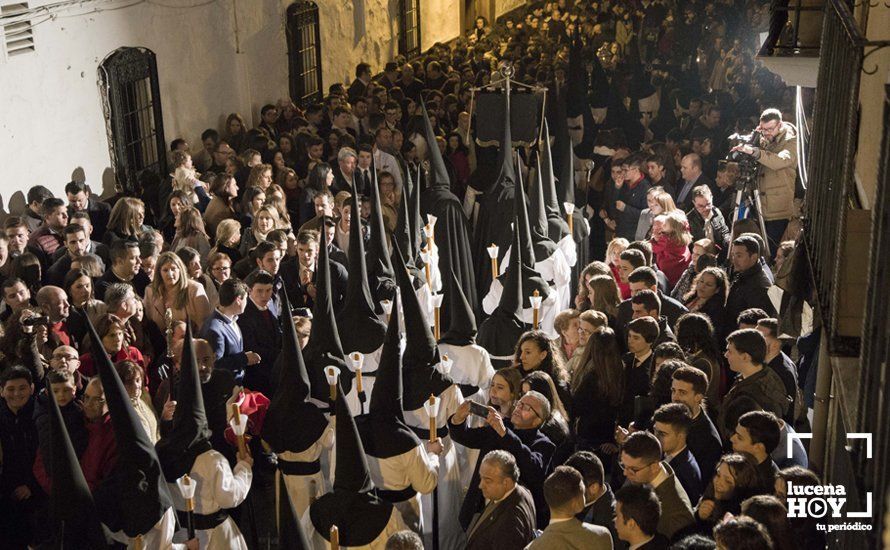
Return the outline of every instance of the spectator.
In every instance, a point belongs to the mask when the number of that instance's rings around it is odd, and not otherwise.
[[[725,519],[714,528],[714,536],[718,550],[770,550],[775,547],[765,527],[751,518],[743,516]]]
[[[174,319],[179,320],[187,320],[194,326],[200,327],[212,311],[207,295],[203,287],[197,282],[190,279],[186,267],[177,255],[172,252],[165,252],[160,255],[157,264],[155,274],[150,287],[146,289],[144,302],[147,316],[159,329],[163,330],[166,326],[166,311],[171,309]]]
[[[708,386],[708,379],[706,374],[693,367],[683,366],[672,373],[671,398],[674,403],[681,403],[689,409],[692,421],[687,433],[687,443],[700,468],[703,480],[711,479],[722,452],[722,443],[718,432],[705,407],[705,397]]]
[[[613,443],[614,430],[623,396],[624,376],[620,352],[614,332],[610,329],[605,328],[590,335],[578,368],[573,372],[571,385],[573,397],[572,414],[578,448],[595,452],[604,459],[610,462],[617,450]]]
[[[660,407],[653,416],[653,426],[655,434],[661,444],[665,459],[674,471],[681,484],[686,492],[690,502],[697,502],[701,496],[703,487],[701,474],[698,463],[687,446],[687,440],[688,432],[692,424],[692,418],[688,408],[684,405],[677,403],[671,403]]]
[[[527,546],[530,550],[563,549],[580,549],[611,550],[612,546],[611,534],[606,528],[581,522],[575,516],[584,509],[585,499],[585,487],[583,478],[577,470],[568,466],[558,466],[544,482],[544,496],[550,511],[550,523],[540,536]]]
[[[207,340],[213,349],[216,360],[215,367],[227,369],[235,375],[235,380],[239,382],[243,380],[245,370],[249,367],[259,364],[262,356],[252,351],[244,351],[244,339],[236,319],[245,312],[248,301],[248,287],[238,279],[228,279],[220,285],[220,303],[211,316],[205,322],[200,332],[201,337]]]
[[[768,295],[768,290],[772,284],[771,279],[761,261],[761,246],[757,239],[749,235],[742,235],[734,240],[731,249],[731,260],[734,271],[726,302],[726,329],[734,328],[733,324],[740,313],[749,308],[759,308],[763,310],[770,316],[775,317],[775,311]]]
[[[528,489],[518,484],[522,471],[516,460],[509,452],[502,450],[491,450],[481,459],[479,467],[478,484],[481,494],[486,499],[487,505],[474,515],[467,529],[467,549],[478,550],[493,548],[522,548],[535,538],[535,504]]]
[[[130,283],[138,295],[142,297],[152,280],[141,270],[140,252],[138,243],[133,241],[119,240],[110,247],[111,266],[99,280],[96,287],[98,299],[103,300],[108,286],[113,283]]]
[[[661,522],[662,506],[656,493],[646,485],[628,484],[615,493],[616,504],[615,527],[619,538],[632,548],[647,550],[667,550],[669,543],[668,539],[657,529]]]
[[[773,414],[763,411],[751,411],[740,416],[734,432],[730,438],[734,452],[750,454],[754,458],[760,481],[759,483],[761,490],[767,494],[772,494],[774,487],[774,481],[779,469],[772,459],[771,455],[778,445],[780,436],[780,426],[779,421]]]
[[[576,469],[582,476],[585,487],[585,508],[575,516],[583,522],[604,527],[610,532],[613,542],[618,540],[614,522],[615,514],[615,497],[609,484],[605,482],[603,465],[599,458],[593,453],[589,451],[578,451],[568,458],[565,465]]]

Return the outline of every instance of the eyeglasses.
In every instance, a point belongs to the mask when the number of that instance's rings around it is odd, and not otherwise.
[[[630,472],[636,475],[640,472],[650,467],[654,463],[650,463],[646,465],[634,468],[627,466],[623,463],[619,461],[619,466],[623,472]]]
[[[210,271],[217,272],[226,272],[231,271],[231,267],[229,266],[221,266],[217,267],[213,267]]]
[[[83,400],[84,404],[90,404],[94,403],[100,406],[106,404],[106,399],[100,397],[84,396]]]
[[[538,418],[543,420],[539,413],[532,407],[526,403],[519,401],[516,406],[517,409],[521,411],[530,411]]]

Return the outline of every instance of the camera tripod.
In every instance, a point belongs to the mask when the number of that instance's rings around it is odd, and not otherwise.
[[[753,210],[753,214],[756,218],[765,248],[761,253],[762,257],[768,258],[771,256],[769,240],[767,233],[764,219],[762,214],[761,193],[757,182],[759,171],[756,161],[752,164],[747,160],[742,160],[739,164],[740,171],[739,178],[735,184],[736,191],[733,211],[732,226],[731,230],[734,230],[736,222],[742,219],[750,218],[749,212]]]

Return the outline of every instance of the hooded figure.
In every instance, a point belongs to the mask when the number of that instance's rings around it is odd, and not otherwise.
[[[352,373],[346,366],[346,362],[331,299],[330,269],[325,231],[321,231],[319,251],[317,263],[317,292],[313,310],[313,320],[309,340],[303,354],[310,382],[310,397],[320,404],[328,403],[329,397],[328,383],[324,371],[324,367],[333,366],[340,369],[340,380],[347,392],[351,389]]]
[[[415,532],[422,532],[422,517],[418,492],[429,493],[436,487],[438,476],[438,458],[427,451],[426,446],[403,421],[402,404],[402,371],[399,308],[398,298],[395,299],[371,400],[369,414],[357,417],[356,421],[364,448],[369,458],[371,476],[377,489],[377,496],[395,505],[407,525]]]
[[[479,328],[478,343],[490,353],[491,357],[499,367],[512,364],[516,344],[526,330],[522,306],[524,293],[522,271],[523,271],[522,250],[519,244],[519,234],[514,232],[513,246],[518,251],[503,277],[503,291],[500,296],[498,306]]]
[[[350,224],[350,250],[357,252],[349,255],[349,277],[346,297],[343,308],[336,320],[338,332],[342,334],[341,339],[343,349],[347,356],[355,351],[365,355],[363,374],[368,375],[363,388],[367,395],[372,390],[373,384],[372,376],[376,368],[386,331],[386,325],[377,315],[368,282],[368,273],[365,261],[365,251],[359,223]],[[366,396],[358,396],[357,389],[346,397],[352,411],[357,414],[362,410],[361,400]],[[352,193],[352,212],[360,212],[357,194]]]
[[[562,248],[563,239],[570,234],[564,211],[564,206],[559,204],[556,189],[556,178],[554,172],[549,127],[549,123],[545,117],[543,124],[543,129],[539,148],[541,156],[539,167],[541,175],[541,184],[543,192],[543,202],[546,215],[548,236]]]
[[[326,548],[330,538],[331,527],[337,525],[340,545],[344,547],[360,547],[383,548],[390,535],[406,527],[397,509],[390,503],[377,497],[373,492],[374,486],[370,475],[368,461],[356,425],[343,396],[343,389],[338,382],[338,396],[335,403],[336,417],[336,458],[333,490],[322,496],[310,505],[307,533],[315,548]]]
[[[98,352],[96,359],[99,376],[102,383],[116,441],[118,457],[114,467],[95,490],[93,495],[101,521],[111,532],[115,540],[130,547],[140,537],[144,548],[168,548],[172,543],[176,518],[170,493],[154,446],[142,427],[124,386],[104,349],[92,323],[88,322],[89,335]]]
[[[368,245],[367,260],[368,282],[375,307],[375,311],[379,314],[383,313],[380,304],[383,299],[392,300],[396,291],[396,286],[387,243],[387,238],[382,213],[376,167],[372,164],[371,172],[373,176],[373,182],[371,189],[370,238]]]
[[[429,186],[421,195],[421,211],[424,216],[433,215],[438,220],[434,227],[435,241],[438,245],[439,259],[438,266],[440,273],[448,266],[453,269],[463,287],[467,289],[467,297],[475,311],[478,303],[475,287],[475,274],[470,243],[467,218],[460,200],[452,191],[447,169],[439,149],[435,144],[435,135],[424,103],[422,104],[425,132],[425,138],[430,145],[429,152],[430,171],[429,176],[432,180]]]
[[[416,231],[416,220],[419,216],[419,202],[416,218],[410,214],[414,207],[413,199],[416,195],[419,199],[419,181],[413,181],[410,167],[405,171],[406,177],[406,185],[402,197],[396,227],[393,236],[404,254],[405,262],[410,274],[414,276],[418,286],[423,279],[422,266],[418,269],[416,261],[420,239]]]
[[[252,462],[239,458],[234,470],[230,468],[228,460],[220,453],[211,448],[200,379],[190,324],[187,323],[185,339],[183,346],[177,404],[173,419],[173,426],[170,432],[157,443],[157,452],[180,518],[180,525],[187,526],[186,504],[175,482],[187,473],[195,484],[193,523],[201,549],[247,549],[247,545],[235,522],[226,511],[240,505],[246,498],[252,482]]]
[[[50,495],[50,504],[53,538],[53,547],[64,548],[107,549],[107,545],[93,498],[88,486],[56,400],[52,396],[51,384],[47,378],[46,387],[49,396],[51,445],[48,475],[52,475],[52,491]]]
[[[444,448],[439,456],[439,490],[431,495],[422,495],[422,503],[425,546],[432,548],[433,532],[438,531],[440,548],[463,547],[464,533],[457,520],[461,498],[460,474],[455,447],[447,435],[447,420],[464,400],[460,391],[448,375],[439,371],[440,357],[428,321],[415,295],[409,292],[402,292],[402,308],[406,333],[406,343],[403,359],[403,414],[405,422],[421,440],[430,440],[430,418],[424,407],[430,396],[438,397],[440,403],[436,420],[436,435]],[[397,281],[401,289],[411,288],[400,250],[395,245],[393,258]]]
[[[288,490],[285,484],[284,476],[280,476],[277,482],[276,489],[278,497],[277,518],[279,548],[291,550],[313,550],[302,528],[301,524],[300,515],[296,511],[291,500],[287,498],[281,498],[286,495]]]
[[[505,99],[505,110],[503,136],[498,153],[498,164],[500,170],[493,184],[481,190],[482,196],[478,201],[478,212],[473,215],[474,230],[472,255],[476,260],[476,281],[478,295],[483,296],[488,293],[491,282],[499,275],[491,273],[491,263],[483,260],[489,258],[487,249],[493,244],[499,247],[499,260],[503,258],[510,243],[511,233],[509,226],[505,221],[513,218],[512,207],[517,179],[513,158],[512,135],[510,124],[510,96]]]
[[[449,270],[447,274],[445,298],[443,302],[443,317],[448,319],[447,329],[439,341],[439,351],[442,356],[447,355],[453,362],[450,374],[452,379],[457,383],[465,400],[475,395],[481,390],[486,390],[494,373],[489,354],[484,348],[476,344],[477,325],[474,314],[454,273]]]
[[[327,491],[328,487],[320,466],[320,457],[323,451],[332,447],[334,432],[333,425],[316,405],[307,401],[310,394],[309,376],[303,358],[293,321],[289,316],[282,316],[283,347],[277,359],[276,368],[278,375],[277,388],[264,419],[262,438],[277,456],[278,471],[298,517],[302,516],[314,497]],[[282,297],[285,311],[290,311],[290,300],[285,290]]]

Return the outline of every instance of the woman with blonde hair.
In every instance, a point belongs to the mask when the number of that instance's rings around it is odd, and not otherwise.
[[[264,205],[257,210],[254,216],[251,226],[244,229],[239,250],[243,257],[247,255],[256,245],[265,240],[268,233],[277,228],[280,224],[278,213],[275,207],[270,205]]]
[[[665,275],[668,280],[669,288],[673,288],[689,265],[691,261],[691,253],[689,248],[692,238],[685,214],[679,211],[673,211],[656,217],[653,223],[651,243],[656,265]]]
[[[293,231],[293,227],[288,209],[286,203],[285,194],[281,187],[276,184],[271,184],[267,190],[267,195],[266,204],[273,207],[278,214],[279,220],[276,229],[283,229],[287,231]]]
[[[249,174],[246,185],[247,188],[256,187],[266,191],[272,183],[272,166],[269,164],[259,164],[252,167]]]
[[[202,257],[206,257],[209,253],[211,247],[208,236],[205,230],[203,217],[197,208],[191,207],[181,212],[176,222],[176,235],[171,245],[171,250],[175,252],[185,247],[190,247],[196,250]]]
[[[174,319],[183,321],[188,320],[196,332],[211,313],[210,301],[202,285],[190,279],[187,268],[176,253],[168,251],[161,254],[157,261],[153,280],[145,292],[145,308],[147,317],[162,331],[166,329],[165,315],[168,308],[172,310]]]
[[[123,197],[116,202],[110,213],[107,229],[103,242],[110,248],[113,243],[118,240],[137,240],[141,233],[152,228],[144,224],[145,214],[145,206],[142,200],[132,197]]]
[[[618,291],[618,287],[614,279],[609,275],[598,275],[590,280],[589,284],[591,309],[602,312],[607,316],[609,326],[614,326],[618,310],[618,306],[621,301]]]
[[[626,299],[630,298],[630,289],[629,284],[621,282],[621,277],[619,267],[621,253],[625,251],[630,246],[630,242],[626,239],[621,237],[616,237],[608,244],[605,258],[615,282],[618,286],[621,298]]]
[[[634,239],[638,241],[648,239],[651,235],[652,224],[656,216],[677,210],[677,208],[671,195],[664,190],[660,185],[649,189],[647,193],[647,208],[643,210],[640,216]]]
[[[242,227],[241,223],[235,219],[228,219],[223,221],[217,226],[215,244],[208,255],[212,257],[216,253],[225,253],[234,264],[243,257],[237,247],[241,239]]]

